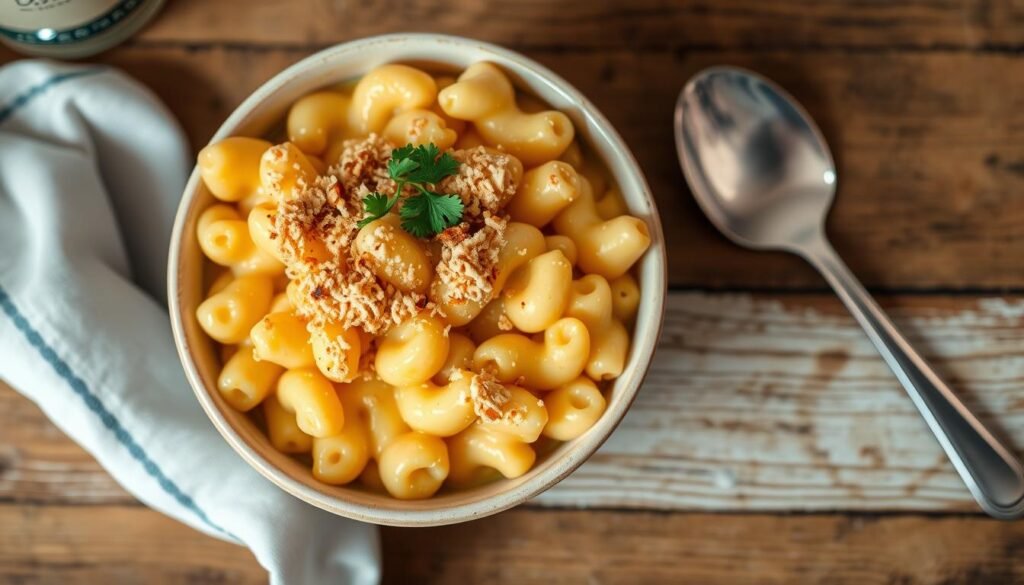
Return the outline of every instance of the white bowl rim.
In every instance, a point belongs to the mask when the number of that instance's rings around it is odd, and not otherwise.
[[[592,140],[603,140],[624,159],[623,171],[638,189],[652,213],[646,219],[653,244],[646,254],[654,256],[653,282],[644,284],[640,292],[655,304],[650,315],[658,319],[653,334],[639,339],[634,330],[632,351],[641,356],[628,384],[615,390],[627,394],[614,413],[610,407],[590,431],[576,440],[572,448],[534,476],[514,487],[468,503],[417,510],[394,510],[357,503],[318,491],[289,476],[262,456],[238,434],[212,399],[191,356],[183,322],[178,286],[181,245],[187,216],[198,191],[199,173],[195,167],[185,187],[172,231],[168,264],[168,303],[173,336],[186,377],[204,411],[230,446],[259,473],[285,491],[321,509],[359,521],[394,526],[435,526],[467,521],[495,514],[520,504],[547,490],[570,474],[592,455],[610,436],[628,411],[649,369],[662,328],[667,290],[666,253],[662,228],[655,200],[637,161],[617,131],[593,103],[562,77],[530,58],[500,46],[466,37],[427,33],[393,33],[353,40],[324,49],[286,68],[261,85],[238,106],[210,139],[210,143],[229,137],[256,107],[307,68],[377,44],[404,44],[455,45],[489,53],[495,57],[533,70],[537,78],[531,85],[542,83],[579,106],[583,115],[591,120],[596,131]]]

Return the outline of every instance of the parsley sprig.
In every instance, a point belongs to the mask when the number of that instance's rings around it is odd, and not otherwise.
[[[434,143],[418,146],[408,145],[393,150],[387,165],[389,175],[396,185],[394,196],[390,197],[378,192],[371,193],[362,199],[367,216],[358,222],[359,229],[388,214],[401,197],[406,184],[412,187],[418,192],[407,198],[399,212],[402,228],[417,237],[427,238],[459,223],[463,213],[463,203],[458,195],[438,193],[430,189],[445,178],[458,172],[459,162],[448,153],[442,154]]]

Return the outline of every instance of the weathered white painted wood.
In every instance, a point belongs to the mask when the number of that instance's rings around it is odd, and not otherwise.
[[[631,412],[604,448],[572,476],[536,501],[547,506],[736,510],[974,510],[970,498],[906,396],[864,337],[834,298],[823,295],[758,296],[674,292],[670,298],[662,342],[654,366]],[[985,419],[996,423],[1015,445],[1024,446],[1024,330],[1024,299],[1003,300],[966,297],[907,297],[883,300],[911,338]],[[132,500],[86,454],[52,427],[33,405],[7,388],[0,390],[0,500],[82,503],[120,503]]]
[[[693,294],[672,294],[663,336],[653,368],[633,408],[609,442],[580,470],[538,500],[542,505],[734,510],[807,510],[852,509],[974,510],[970,497],[907,397],[859,329],[832,297],[785,297],[785,301],[739,295]],[[986,421],[991,421],[1015,445],[1024,446],[1024,330],[1018,326],[1024,310],[1022,300],[921,297],[901,300],[892,312],[908,335]]]

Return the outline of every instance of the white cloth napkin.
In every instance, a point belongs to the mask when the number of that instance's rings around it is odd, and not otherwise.
[[[164,301],[167,246],[174,212],[191,162],[182,133],[168,112],[147,89],[113,69],[22,60],[0,69],[0,377],[37,404],[58,427],[89,451],[120,484],[146,504],[208,534],[248,546],[271,575],[271,583],[368,585],[380,581],[377,529],[321,511],[289,495],[262,478],[229,448],[203,413],[186,382],[174,348]]]

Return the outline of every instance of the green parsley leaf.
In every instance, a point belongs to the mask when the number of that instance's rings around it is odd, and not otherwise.
[[[364,198],[363,202],[367,215],[357,225],[361,228],[373,221],[387,215],[402,196],[406,185],[413,186],[418,193],[407,198],[400,212],[402,227],[415,236],[423,238],[429,237],[459,223],[463,213],[463,203],[457,195],[437,193],[427,188],[458,172],[459,162],[449,153],[442,153],[434,143],[416,146],[411,144],[393,149],[387,167],[389,176],[395,183],[395,195],[389,199],[384,194],[374,193]]]
[[[407,199],[400,210],[401,224],[404,229],[415,236],[423,238],[431,236],[459,223],[463,212],[463,203],[457,195],[443,195],[430,192],[423,192]]]
[[[408,158],[404,160],[411,160],[417,165],[405,174],[406,180],[410,182],[436,184],[446,177],[454,174],[458,171],[459,162],[449,153],[441,154],[436,144],[432,143],[415,147],[411,152],[407,150],[411,144],[398,150]]]
[[[388,171],[391,178],[396,181],[402,181],[409,180],[407,175],[419,167],[419,163],[409,158],[398,159],[393,156],[388,163]]]
[[[399,198],[397,194],[389,200],[386,195],[376,192],[364,197],[362,201],[365,209],[369,215],[358,222],[357,227],[361,229],[370,223],[387,215],[397,202]]]

